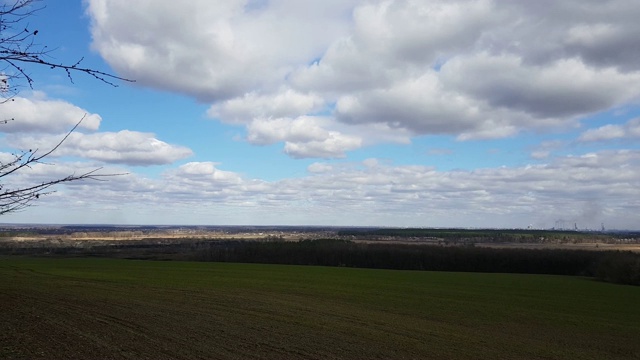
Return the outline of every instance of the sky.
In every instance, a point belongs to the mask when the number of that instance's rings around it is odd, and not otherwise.
[[[195,0],[179,3],[167,0],[41,1],[42,8],[28,19],[29,30],[37,29],[36,43],[47,47],[51,61],[80,64],[132,80],[114,87],[86,76],[27,65],[34,89],[22,84],[14,101],[0,105],[0,117],[17,119],[0,127],[0,162],[17,150],[52,148],[84,115],[84,122],[46,162],[1,180],[8,189],[98,168],[102,174],[125,174],[102,181],[83,181],[63,185],[24,211],[2,216],[3,223],[231,225],[297,225],[500,228],[640,229],[640,21],[640,7],[635,0],[405,0]]]

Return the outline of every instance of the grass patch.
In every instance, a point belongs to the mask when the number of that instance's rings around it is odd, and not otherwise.
[[[640,287],[609,284],[577,277],[513,274],[458,273],[227,263],[157,262],[104,259],[50,259],[4,258],[0,262],[0,353],[2,359],[61,358],[161,359],[180,358],[207,358],[230,359],[260,358],[353,359],[568,359],[640,359]]]

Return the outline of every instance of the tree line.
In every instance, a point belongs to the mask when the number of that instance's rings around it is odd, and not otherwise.
[[[631,252],[554,249],[501,249],[470,246],[447,246],[381,243],[358,243],[346,240],[325,239],[319,240],[305,240],[297,242],[277,241],[184,239],[179,241],[164,239],[147,239],[131,241],[124,240],[114,241],[48,240],[24,242],[0,240],[0,255],[15,255],[69,257],[109,257],[129,259],[199,261],[327,266],[407,270],[543,274],[593,277],[604,281],[623,284],[640,285],[640,254]]]
[[[358,243],[342,240],[308,240],[297,242],[212,242],[200,244],[198,250],[193,253],[192,259],[202,261],[233,262],[356,267],[407,270],[520,273],[565,275],[595,277],[602,280],[616,283],[640,285],[640,254],[628,252],[548,249],[499,249],[468,246],[464,247],[458,246],[453,247],[398,244],[372,244]]]

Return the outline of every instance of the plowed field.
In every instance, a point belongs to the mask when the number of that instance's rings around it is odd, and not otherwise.
[[[48,259],[0,258],[0,359],[391,359],[640,359],[640,287],[614,285],[581,278],[554,276],[464,273],[448,273],[270,265],[135,261],[100,259]]]

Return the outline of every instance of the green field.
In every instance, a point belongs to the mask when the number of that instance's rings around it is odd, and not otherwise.
[[[247,264],[133,261],[104,259],[52,259],[0,258],[0,359],[244,359],[248,358],[289,359],[640,359],[640,287],[617,285],[576,277],[530,275],[431,272]]]

